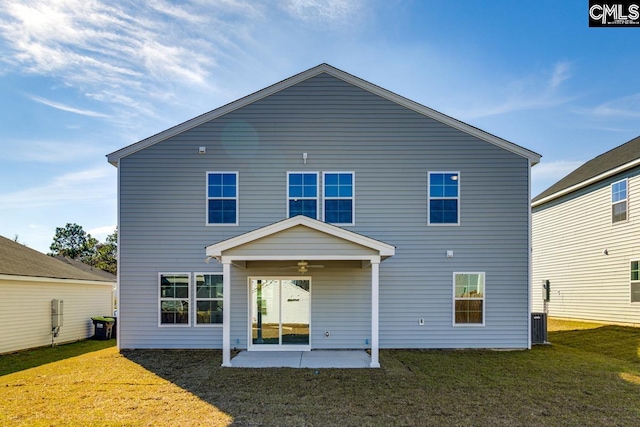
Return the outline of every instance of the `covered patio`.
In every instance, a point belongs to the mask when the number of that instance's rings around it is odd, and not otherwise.
[[[275,264],[286,262],[298,266],[298,274],[307,274],[307,263],[330,262],[348,262],[359,267],[360,271],[370,269],[370,317],[371,321],[370,338],[366,341],[370,346],[370,355],[362,350],[352,354],[343,353],[347,360],[356,361],[353,367],[358,367],[367,361],[369,367],[379,367],[379,273],[380,263],[385,259],[395,254],[395,247],[360,234],[304,216],[296,216],[211,245],[206,248],[206,256],[218,260],[223,265],[223,329],[222,334],[223,366],[231,367],[262,360],[265,364],[269,360],[279,363],[287,363],[296,367],[319,367],[323,358],[328,360],[323,364],[330,368],[331,357],[339,355],[314,348],[313,341],[309,342],[307,347],[293,349],[283,345],[275,346],[256,345],[256,340],[250,336],[248,340],[248,350],[231,359],[231,307],[232,266],[237,269],[250,271],[255,266],[271,263]],[[262,314],[258,308],[258,319]],[[251,315],[247,311],[246,319]],[[251,353],[260,353],[252,357]],[[260,280],[253,280],[259,284]]]

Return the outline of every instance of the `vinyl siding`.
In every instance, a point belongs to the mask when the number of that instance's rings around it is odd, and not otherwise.
[[[221,271],[221,265],[204,263],[204,247],[283,219],[286,214],[286,171],[353,171],[355,175],[355,225],[344,228],[396,246],[396,254],[380,265],[380,347],[387,348],[528,347],[528,196],[529,160],[469,135],[324,73],[121,159],[120,164],[120,213],[121,347],[201,348],[221,347],[221,328],[158,328],[157,272],[186,272]],[[312,273],[313,345],[325,345],[325,339],[315,335],[330,328],[332,335],[326,346],[361,346],[370,333],[370,270]],[[486,327],[452,327],[452,276],[453,272],[486,271]],[[206,226],[205,171],[239,171],[239,226]],[[460,171],[461,222],[459,226],[427,226],[427,171]],[[246,275],[254,275],[232,267],[232,333],[247,327]],[[197,155],[199,146],[207,147],[207,155]],[[446,258],[446,250],[454,250],[454,258]],[[307,165],[303,164],[302,153],[308,153]],[[418,326],[418,318],[425,318],[425,326]]]
[[[52,345],[51,300],[55,299],[64,300],[63,325],[55,342],[62,343],[85,339],[94,335],[94,327],[90,317],[109,315],[113,313],[113,284],[104,285],[16,280],[0,280],[0,287],[3,297],[2,311],[0,309],[0,354],[30,348]]]
[[[535,208],[533,212],[533,293],[533,309],[539,311],[543,309],[541,285],[543,280],[551,280],[551,296],[549,304],[549,316],[609,322],[640,324],[640,303],[630,303],[630,260],[640,260],[640,230],[638,219],[640,212],[640,167],[623,174],[610,178],[570,195]],[[611,224],[611,184],[628,176],[628,221]],[[602,253],[607,248],[608,256]]]

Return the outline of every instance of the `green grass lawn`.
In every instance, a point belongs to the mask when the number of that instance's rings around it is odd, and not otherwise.
[[[221,353],[217,351],[127,351],[120,354],[113,348],[90,351],[85,354],[0,376],[0,425],[154,426],[229,425],[239,426],[310,425],[364,426],[368,425],[473,426],[636,426],[640,425],[640,328],[550,322],[549,345],[537,346],[530,351],[423,351],[381,350],[381,369],[342,370],[338,369],[221,369]],[[5,356],[0,356],[0,368],[4,363]]]

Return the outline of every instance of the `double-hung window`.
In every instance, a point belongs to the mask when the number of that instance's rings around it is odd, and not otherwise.
[[[288,217],[292,217],[298,215],[304,215],[318,220],[318,173],[287,172],[287,203]]]
[[[454,325],[484,325],[484,313],[485,275],[484,271],[479,273],[454,273]]]
[[[460,222],[460,208],[459,204],[460,200],[459,194],[460,178],[459,172],[428,172],[428,225],[458,225]]]
[[[190,273],[159,273],[159,306],[160,304],[159,324],[164,326],[171,325],[182,325],[186,326],[190,325]]]
[[[635,260],[630,262],[630,302],[640,302],[640,261]]]
[[[207,225],[238,225],[238,172],[207,172]]]
[[[196,316],[196,325],[214,325],[223,323],[223,276],[219,273],[197,273],[195,276],[195,294]]]
[[[323,172],[323,178],[324,216],[324,221],[329,223],[343,225],[354,225],[354,172]]]
[[[628,183],[627,179],[623,179],[612,184],[611,187],[612,219],[612,223],[614,223],[627,220],[628,208],[627,198],[628,194]]]

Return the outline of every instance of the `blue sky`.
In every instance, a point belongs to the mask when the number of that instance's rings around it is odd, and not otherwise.
[[[587,160],[640,135],[640,28],[589,28],[587,0],[441,1],[285,0],[281,1],[205,0],[135,2],[84,0],[0,0],[0,234],[46,253],[57,227],[76,222],[101,241],[116,227],[116,169],[108,164],[104,155],[324,62],[543,155],[542,163],[533,168],[533,196]]]

